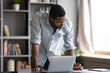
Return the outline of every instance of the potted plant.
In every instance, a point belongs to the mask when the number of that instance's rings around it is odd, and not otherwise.
[[[79,63],[83,65],[81,57],[82,53],[80,49],[77,47],[74,49],[74,53],[76,57],[76,63]],[[66,56],[66,53],[65,49],[62,49],[63,53],[62,52],[61,56]],[[62,46],[65,47],[65,45]]]
[[[20,9],[20,5],[21,1],[19,0],[13,0],[13,9],[15,10],[19,10]]]

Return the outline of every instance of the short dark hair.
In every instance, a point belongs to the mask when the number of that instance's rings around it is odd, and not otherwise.
[[[65,16],[66,13],[63,7],[57,4],[56,4],[52,6],[50,10],[49,15],[50,16],[54,19],[58,18],[56,17],[61,17]]]

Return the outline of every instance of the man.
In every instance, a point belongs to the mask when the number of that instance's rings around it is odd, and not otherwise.
[[[64,8],[59,5],[55,5],[53,6],[52,6],[49,13],[45,11],[40,11],[34,14],[33,18],[32,16],[31,34],[32,50],[32,71],[36,72],[40,71],[44,71],[43,70],[48,68],[49,58],[52,56],[58,56],[62,55],[60,53],[60,39],[62,35],[64,40],[65,45],[66,55],[72,56],[74,53],[73,49],[74,51],[73,38],[73,24],[71,22],[65,15],[66,14]],[[75,64],[77,65],[74,65],[73,69],[83,69],[83,67],[79,64]]]

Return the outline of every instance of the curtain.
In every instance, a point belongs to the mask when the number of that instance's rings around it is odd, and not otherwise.
[[[90,0],[80,0],[80,1],[79,5],[80,3],[79,11],[78,24],[78,43],[79,47],[83,53],[90,54],[90,53],[94,53],[93,45],[92,36],[92,32],[91,19],[91,13],[90,9],[91,11],[90,6]]]

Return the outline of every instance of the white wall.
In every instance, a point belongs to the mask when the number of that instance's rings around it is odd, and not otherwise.
[[[58,0],[58,4],[62,6],[65,10],[66,11],[66,15],[72,22],[74,26],[74,34],[75,32],[76,34],[76,30],[75,27],[76,29],[77,19],[77,0]],[[61,50],[63,47],[63,45],[64,43],[62,38],[61,41]],[[74,41],[75,43],[75,38]],[[74,37],[76,37],[75,35]],[[62,43],[62,42],[63,42],[63,43]]]
[[[77,9],[76,5],[77,7],[77,2],[76,1],[78,0],[58,0],[58,5],[59,3],[62,7],[63,5],[63,9],[64,8],[66,12],[66,16],[68,16],[71,20],[73,24],[76,24],[77,11],[76,7]]]

